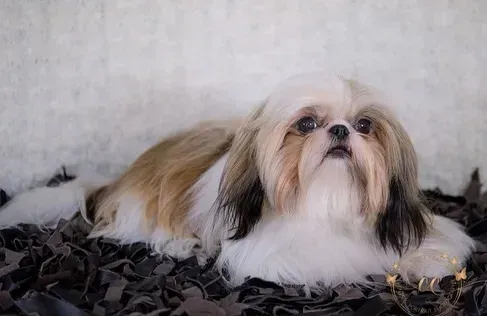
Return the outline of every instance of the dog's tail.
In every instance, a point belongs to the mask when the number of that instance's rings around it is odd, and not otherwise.
[[[80,211],[84,218],[89,222],[86,213],[86,200],[89,196],[103,187],[109,184],[111,180],[95,173],[86,171],[81,174],[77,175],[75,179],[68,182],[65,182],[56,187],[38,187],[17,195],[0,208],[0,229],[16,226],[20,224],[33,224],[45,227],[51,227],[56,226],[60,219],[71,219],[77,211]]]

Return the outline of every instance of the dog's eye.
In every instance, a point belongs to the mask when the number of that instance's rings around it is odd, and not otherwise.
[[[304,117],[297,122],[296,127],[300,133],[306,134],[312,131],[317,128],[317,124],[315,120],[311,117]]]
[[[358,133],[365,134],[370,134],[372,130],[372,124],[370,120],[366,119],[360,119],[355,125],[355,127],[354,127]]]

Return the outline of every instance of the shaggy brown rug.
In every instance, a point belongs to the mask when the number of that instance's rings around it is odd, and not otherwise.
[[[211,262],[205,268],[199,267],[194,257],[179,263],[171,258],[154,256],[143,244],[121,246],[112,240],[102,239],[90,240],[86,238],[89,227],[79,218],[60,222],[56,229],[40,229],[32,225],[23,225],[19,228],[0,230],[0,314],[5,315],[79,316],[84,315],[285,315],[403,315],[408,311],[413,315],[487,315],[486,269],[487,259],[487,193],[482,194],[477,169],[472,175],[471,182],[461,196],[445,196],[439,189],[424,191],[430,208],[463,224],[470,235],[480,241],[478,250],[471,258],[466,268],[464,277],[457,282],[454,276],[443,278],[434,292],[402,287],[388,285],[385,274],[369,276],[374,286],[366,287],[342,285],[332,289],[321,295],[306,297],[301,287],[284,287],[258,279],[250,279],[240,287],[231,290],[224,287],[220,276],[211,270]],[[50,187],[73,178],[64,174],[56,176],[47,183]],[[6,193],[0,190],[0,205],[10,200]],[[452,292],[458,291],[458,297],[447,296]],[[407,299],[397,293],[407,294]]]

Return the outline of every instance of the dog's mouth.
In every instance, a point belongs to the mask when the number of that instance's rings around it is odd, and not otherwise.
[[[332,146],[328,151],[326,155],[326,156],[338,158],[347,158],[351,157],[351,152],[350,148],[344,145],[335,145],[337,146]]]

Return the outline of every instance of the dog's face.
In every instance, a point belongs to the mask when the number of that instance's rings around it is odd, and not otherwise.
[[[399,250],[407,246],[404,240],[393,236],[402,233],[410,238],[421,237],[424,231],[417,182],[417,166],[414,148],[405,130],[389,111],[387,106],[378,92],[362,84],[335,76],[330,78],[315,73],[292,78],[280,85],[242,127],[236,137],[230,153],[222,184],[221,196],[237,227],[236,237],[244,237],[261,215],[262,203],[268,203],[273,212],[284,214],[310,211],[306,203],[312,203],[313,210],[319,214],[330,208],[330,201],[325,201],[320,197],[329,195],[329,191],[336,191],[332,198],[337,212],[355,212],[357,216],[363,216],[376,225],[381,242]]]

